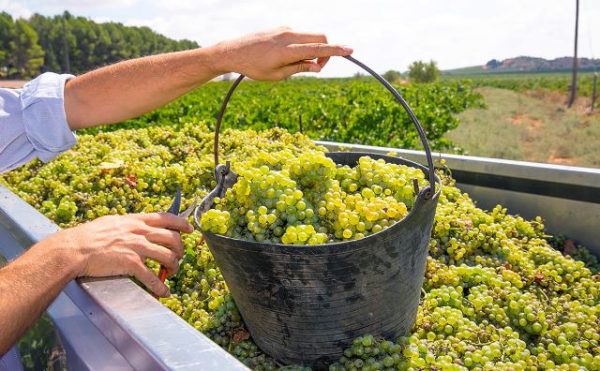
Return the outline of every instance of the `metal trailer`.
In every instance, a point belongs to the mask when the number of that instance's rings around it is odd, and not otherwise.
[[[122,370],[134,369],[145,370],[173,369],[178,370],[242,370],[247,368],[221,348],[158,302],[128,278],[84,279],[69,283],[47,311],[59,335],[66,354],[68,368],[74,370],[95,370],[99,369]],[[596,255],[600,257],[600,169],[594,169],[435,153],[435,158],[445,160],[460,188],[470,194],[482,208],[488,209],[500,203],[512,212],[530,218],[540,215],[544,217],[547,228],[552,232],[568,235],[589,248]],[[34,243],[57,231],[59,227],[53,223],[7,189],[0,186],[0,254],[10,261]],[[331,150],[343,150],[387,154],[393,151],[400,156],[421,163],[425,162],[424,152],[418,151],[327,142],[317,142]]]

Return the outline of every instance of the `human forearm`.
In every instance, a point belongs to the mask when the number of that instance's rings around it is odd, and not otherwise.
[[[73,130],[105,124],[115,123],[137,116],[161,106],[223,73],[219,65],[219,53],[217,48],[211,47],[146,57],[125,61],[89,72],[68,82],[65,88],[65,108],[69,125]]]
[[[70,280],[79,277],[102,277],[123,275],[134,276],[154,294],[160,296],[167,296],[169,292],[168,288],[144,263],[147,258],[153,259],[166,267],[170,274],[174,274],[178,269],[179,261],[183,255],[183,246],[179,232],[191,232],[194,228],[184,219],[168,213],[155,213],[153,214],[132,214],[124,216],[106,216],[70,229],[65,229],[41,241],[0,271],[0,356],[12,346],[35,321]]]
[[[77,256],[67,252],[65,248],[48,248],[47,241],[43,241],[35,245],[20,257],[0,270],[0,329],[2,329],[2,336],[0,336],[0,355],[4,354],[25,332],[39,317],[68,282],[75,277],[77,262]]]
[[[257,80],[278,80],[299,72],[319,72],[331,56],[351,55],[352,51],[349,47],[328,44],[325,35],[319,34],[294,32],[288,28],[280,28],[273,31],[258,33],[220,43],[211,47],[147,57],[122,62],[96,70],[70,80],[65,87],[65,109],[69,126],[73,130],[104,124],[114,123],[137,116],[159,107],[201,85],[213,78],[227,72],[237,72]]]

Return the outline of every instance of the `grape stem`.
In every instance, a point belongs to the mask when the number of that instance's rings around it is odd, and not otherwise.
[[[539,287],[537,287],[538,291],[541,292],[545,299],[545,302],[548,303],[550,302],[550,300],[546,293]]]

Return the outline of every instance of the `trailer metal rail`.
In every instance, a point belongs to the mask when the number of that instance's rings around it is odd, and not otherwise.
[[[245,366],[224,350],[188,324],[128,278],[78,280],[69,283],[47,311],[59,333],[65,350],[69,368],[79,370],[96,370],[100,369],[121,370],[212,370],[216,371],[247,370]],[[0,254],[10,260],[17,256],[34,243],[59,230],[59,227],[7,189],[0,185]]]
[[[57,329],[66,351],[68,364],[71,369],[93,370],[98,369],[125,370],[136,369],[211,370],[248,370],[241,363],[154,299],[141,288],[127,278],[77,280],[70,283],[47,310]],[[600,169],[594,169],[435,153],[435,158],[445,160],[460,188],[469,193],[481,207],[489,209],[497,204],[505,206],[513,213],[517,213],[529,218],[539,215],[543,216],[548,229],[556,233],[563,233],[579,241],[600,257]],[[0,186],[0,255],[13,259],[34,243],[59,230],[57,226],[7,189]],[[387,154],[393,151],[400,156],[424,164],[425,154],[419,151],[329,142],[317,142],[333,151],[344,150]]]

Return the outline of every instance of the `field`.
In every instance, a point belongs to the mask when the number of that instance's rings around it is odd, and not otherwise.
[[[466,110],[458,115],[460,126],[449,131],[447,138],[470,155],[589,167],[600,167],[600,149],[597,144],[600,124],[600,102],[597,102],[594,112],[590,112],[593,74],[581,74],[579,78],[579,96],[572,109],[567,109],[566,105],[571,75],[565,74],[514,74],[479,75],[456,77],[447,77],[448,81],[469,81],[484,98],[485,107]]]
[[[566,109],[567,94],[570,83],[570,75],[566,73],[505,73],[444,76],[440,83],[421,85],[396,85],[412,107],[425,128],[432,147],[443,152],[466,153],[471,155],[591,167],[600,167],[600,151],[596,142],[600,125],[600,101],[596,103],[596,113],[589,114],[593,74],[584,72],[579,75],[579,97],[574,109]],[[381,86],[369,79],[342,79],[324,80],[301,78],[278,83],[244,82],[238,89],[231,102],[224,121],[224,127],[264,129],[272,127],[281,127],[293,132],[301,132],[314,139],[405,148],[422,148],[408,117]],[[89,133],[152,125],[180,125],[186,122],[204,122],[211,128],[230,82],[214,82],[158,110],[120,125],[83,131]]]
[[[502,206],[484,211],[454,185],[452,179],[440,172],[445,182],[432,233],[424,285],[415,326],[405,338],[385,339],[365,334],[351,344],[329,370],[434,369],[600,369],[600,335],[597,330],[600,319],[600,265],[583,246],[545,233],[542,217],[530,220],[508,214]],[[79,136],[79,145],[47,165],[35,162],[0,177],[1,182],[62,227],[69,227],[109,214],[162,211],[168,207],[177,184],[181,185],[186,207],[195,195],[203,195],[213,186],[212,133],[214,115],[229,84],[214,83],[137,120],[131,120],[106,132],[91,130]],[[227,130],[222,137],[222,154],[238,166],[267,166],[269,171],[276,171],[303,155],[323,151],[308,138],[335,140],[343,142],[420,148],[407,117],[380,87],[367,80],[344,80],[322,81],[298,79],[276,84],[246,82],[233,98],[224,125],[242,130]],[[186,252],[179,273],[169,280],[172,295],[161,302],[256,371],[279,369],[284,367],[258,349],[249,334],[209,250],[198,231],[184,237]],[[536,125],[533,120],[547,120],[541,113],[529,110],[529,101],[501,112],[491,108],[532,93],[480,86],[478,82],[444,81],[433,85],[399,86],[427,130],[434,148],[455,151],[467,134],[455,135],[460,129],[469,129],[469,114],[474,120],[491,115],[471,130],[481,129],[481,125],[524,110],[527,116],[514,117],[519,122],[506,124],[512,129]],[[527,156],[537,152],[534,146],[513,156]],[[364,179],[360,186],[371,187],[376,179]],[[508,131],[491,135],[510,138]]]
[[[278,83],[246,82],[242,83],[231,100],[224,121],[224,128],[250,128],[259,130],[276,127],[283,128],[292,132],[301,132],[314,139],[363,144],[394,146],[404,148],[421,148],[417,133],[405,111],[380,84],[370,79],[338,79],[323,81],[315,79],[294,79]],[[454,145],[443,136],[447,131],[458,126],[456,114],[472,107],[482,106],[481,95],[474,93],[469,82],[450,81],[435,84],[398,86],[426,130],[431,146],[436,149],[452,149]],[[103,130],[161,125],[176,126],[188,122],[206,122],[210,127],[214,124],[218,110],[231,82],[216,82],[208,85],[171,103],[163,108],[133,120]],[[94,129],[86,133],[93,133],[99,131]]]
[[[445,77],[440,83],[420,85],[396,85],[413,109],[425,128],[432,148],[443,152],[466,153],[471,155],[590,167],[600,167],[600,150],[596,140],[600,126],[600,108],[593,114],[588,113],[593,75],[588,73],[579,75],[580,96],[573,109],[566,109],[567,92],[570,81],[568,74],[514,74],[460,76]],[[301,132],[314,139],[405,148],[421,148],[415,130],[402,109],[381,86],[369,79],[334,79],[325,81],[305,78],[276,83],[243,82],[234,95],[224,119],[224,127],[264,129],[279,126],[293,132]],[[230,82],[217,82],[200,89],[158,110],[134,120],[104,130],[152,125],[180,125],[186,122],[205,122],[211,128]]]
[[[457,80],[461,81],[470,80],[478,87],[483,86],[500,88],[523,92],[523,91],[540,90],[548,90],[561,92],[565,93],[569,91],[571,80],[571,74],[567,73],[552,73],[513,73],[479,74],[447,75],[442,78],[448,81]],[[578,73],[578,94],[585,97],[590,97],[592,94],[594,73]]]
[[[585,107],[578,106],[574,109],[569,110],[565,108],[566,95],[554,92],[520,92],[492,87],[482,87],[475,90],[485,98],[486,108],[468,110],[458,115],[461,124],[446,135],[451,141],[471,155],[579,166],[600,167],[600,148],[596,139],[600,137],[600,111],[592,115],[587,113]]]

